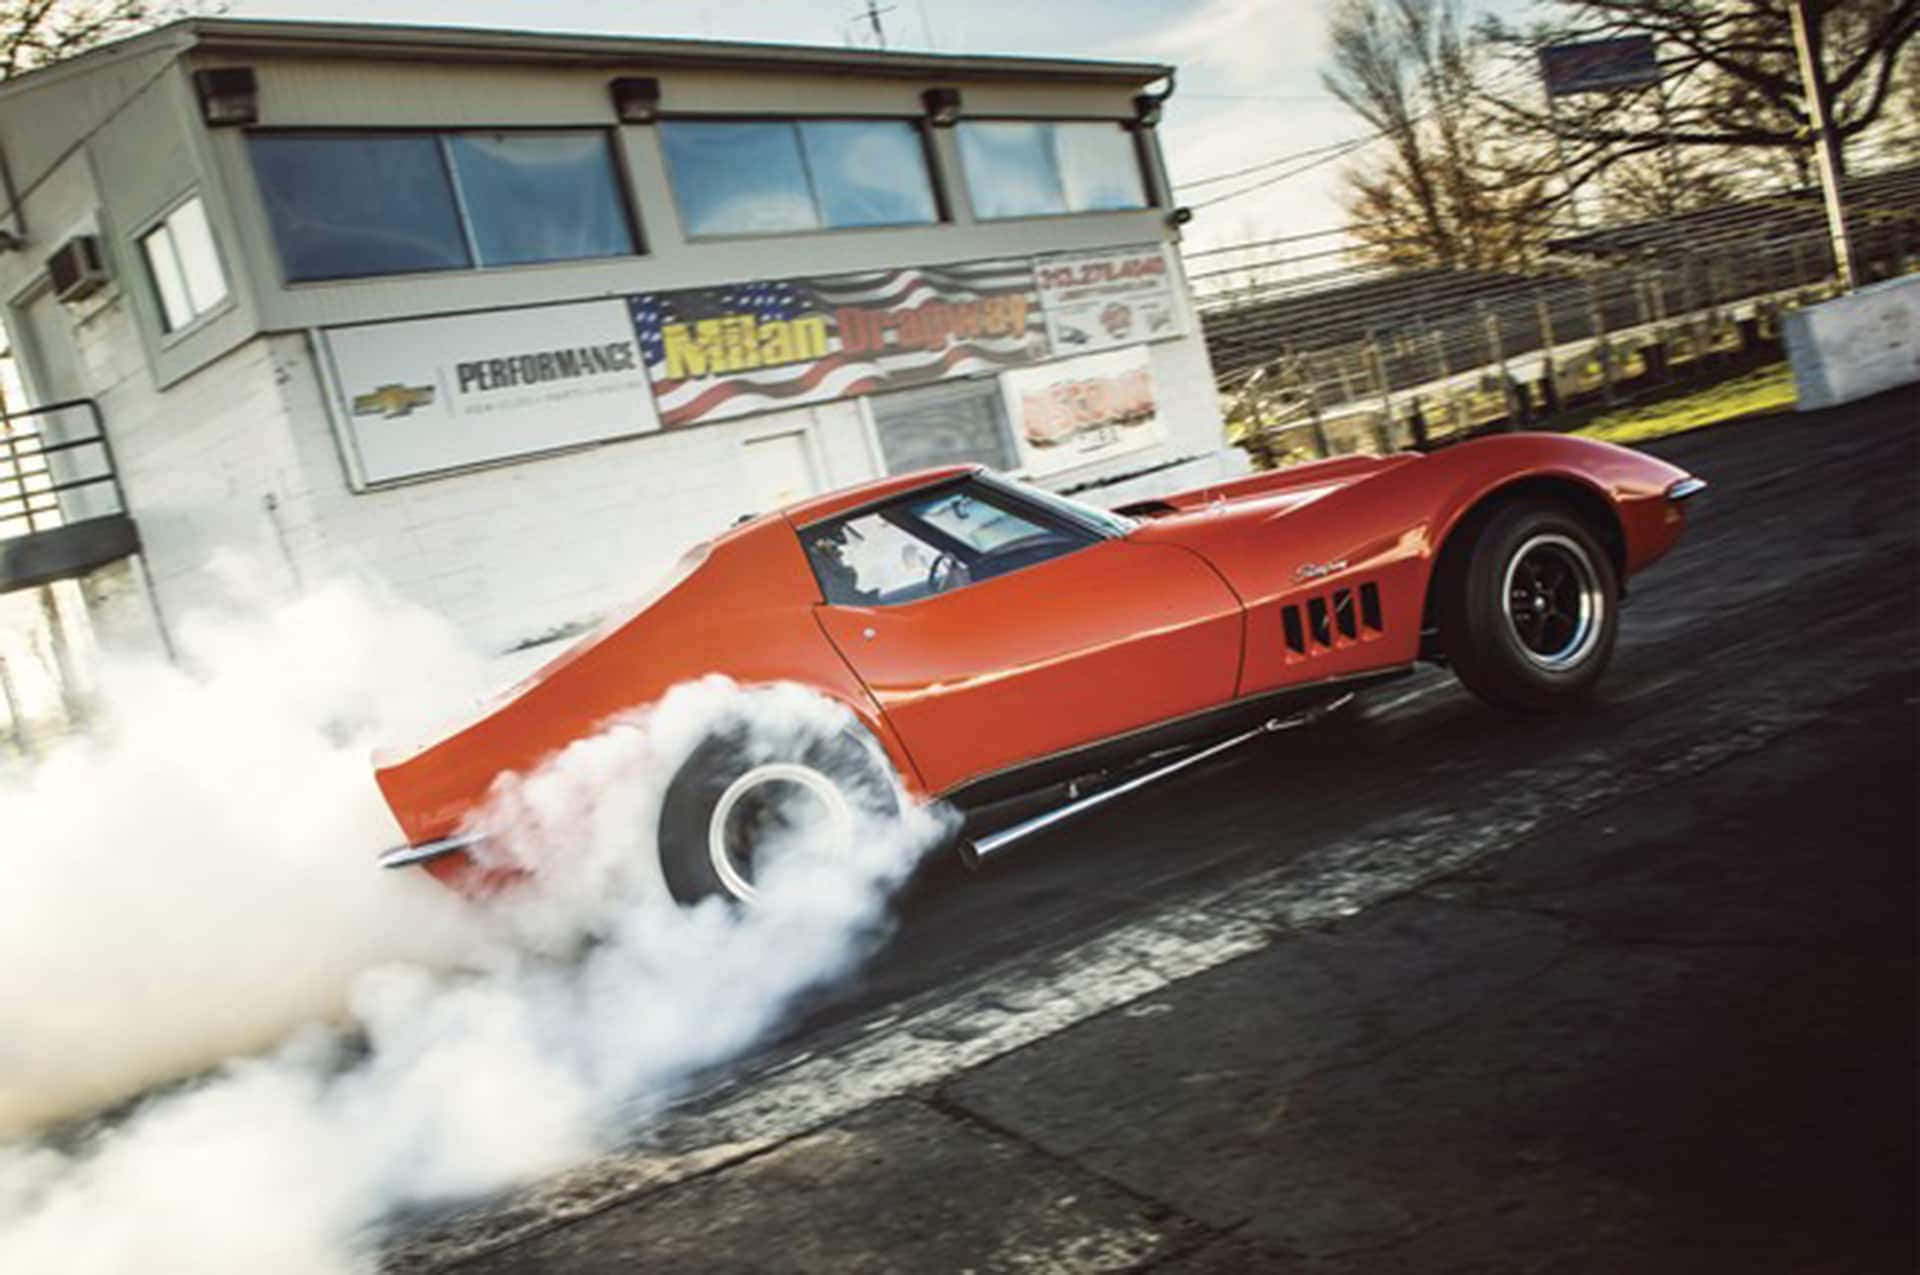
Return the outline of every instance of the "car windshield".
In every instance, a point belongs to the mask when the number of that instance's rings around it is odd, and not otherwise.
[[[1016,494],[1021,498],[1040,505],[1075,524],[1106,538],[1124,537],[1138,526],[1137,521],[1126,516],[1092,506],[998,474],[983,473],[979,476],[981,481]]]

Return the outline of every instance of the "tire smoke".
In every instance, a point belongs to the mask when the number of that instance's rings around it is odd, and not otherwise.
[[[674,905],[660,884],[653,831],[673,771],[720,722],[768,741],[846,728],[846,713],[795,687],[743,690],[718,677],[686,686],[497,788],[487,825],[539,884],[478,908],[413,872],[380,872],[371,853],[399,839],[371,781],[367,750],[473,699],[487,672],[437,621],[358,584],[333,584],[262,617],[199,622],[181,633],[187,667],[108,670],[101,730],[0,789],[0,1140],[0,1227],[0,1270],[348,1273],[375,1270],[382,1224],[406,1207],[502,1190],[615,1144],[675,1097],[693,1073],[726,1061],[765,1036],[800,994],[849,970],[886,932],[889,897],[943,830],[934,814],[902,800],[897,818],[863,817],[849,853],[778,857],[753,908]],[[43,1133],[49,1124],[185,1075],[111,1117]]]

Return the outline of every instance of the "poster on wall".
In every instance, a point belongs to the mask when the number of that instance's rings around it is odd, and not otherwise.
[[[1146,448],[1165,440],[1164,428],[1158,414],[1149,351],[1145,346],[1134,346],[1007,373],[1001,381],[1024,469],[1030,477],[1040,478],[1114,456]]]
[[[1058,355],[1091,352],[1179,335],[1182,326],[1174,288],[1175,273],[1164,245],[1148,244],[1040,257],[1034,261],[1035,277],[1053,350]]]
[[[1047,358],[1047,337],[1027,258],[737,284],[642,294],[628,299],[632,334],[637,336],[662,423],[670,427],[690,426],[760,412],[926,384],[950,377],[992,373]]]
[[[340,413],[367,482],[379,482],[656,430],[659,422],[626,306],[617,299],[323,329],[321,341],[334,373]]]

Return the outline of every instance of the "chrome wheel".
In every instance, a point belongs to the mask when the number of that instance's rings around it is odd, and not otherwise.
[[[1522,655],[1540,668],[1553,671],[1567,670],[1587,659],[1599,642],[1608,594],[1585,546],[1570,537],[1555,533],[1541,533],[1524,540],[1508,561],[1501,592],[1503,612]]]
[[[852,845],[853,811],[841,789],[826,775],[806,765],[778,761],[754,767],[737,777],[721,792],[708,822],[708,858],[722,888],[738,901],[753,902],[758,896],[754,880],[767,854],[798,847],[812,853],[840,853]]]

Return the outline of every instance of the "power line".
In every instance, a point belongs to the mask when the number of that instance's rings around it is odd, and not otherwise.
[[[1175,183],[1175,189],[1189,189],[1217,183],[1319,155],[1347,145],[1356,140],[1371,140],[1382,134],[1375,133],[1364,139],[1349,139],[1263,161],[1237,170],[1187,182]]]
[[[1278,156],[1238,170],[1173,184],[1176,190],[1184,190],[1212,184],[1287,164],[1347,145],[1343,142]],[[1531,78],[1533,72],[1529,66],[1517,65],[1505,69],[1492,76],[1482,88],[1483,92],[1505,91],[1517,79]],[[1349,139],[1353,141],[1371,141],[1387,136],[1391,130],[1382,129],[1373,132],[1362,139]],[[1429,113],[1422,111],[1408,118],[1407,125],[1418,124]],[[1224,95],[1185,94],[1189,97],[1228,96]],[[1322,100],[1317,98],[1277,99],[1278,100]]]
[[[1351,223],[1342,226],[1330,227],[1319,230],[1186,252],[1182,254],[1187,261],[1233,252],[1249,251],[1253,249],[1334,236],[1348,233],[1356,226],[1364,223]]]
[[[1355,140],[1344,144],[1338,149],[1281,173],[1274,175],[1227,193],[1197,203],[1191,206],[1196,211],[1228,201],[1278,183],[1344,157],[1377,139],[1370,137]]]
[[[1298,102],[1311,101],[1324,101],[1327,96],[1324,92],[1312,94],[1230,94],[1182,92],[1181,99],[1205,100]]]

